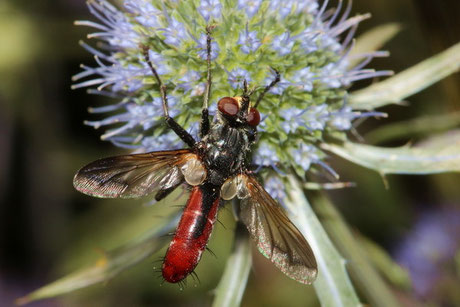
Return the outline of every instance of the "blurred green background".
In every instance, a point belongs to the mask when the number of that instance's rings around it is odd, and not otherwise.
[[[77,193],[72,186],[72,178],[78,168],[94,159],[125,152],[99,140],[100,132],[84,125],[83,120],[96,117],[86,113],[87,107],[100,105],[105,98],[86,94],[84,90],[70,91],[71,76],[79,71],[80,63],[93,64],[92,57],[77,44],[91,29],[73,26],[75,19],[92,19],[83,0],[1,0],[0,5],[0,306],[12,306],[15,299],[82,266],[98,259],[102,251],[116,247],[144,231],[177,208],[163,202],[148,207],[142,206],[148,200],[100,200]],[[358,187],[328,193],[353,230],[378,244],[401,263],[420,263],[421,269],[412,271],[414,282],[411,288],[404,276],[395,275],[390,285],[404,306],[459,306],[460,242],[460,177],[456,174],[424,176],[388,176],[389,190],[378,174],[332,157],[330,163],[345,181],[355,181]],[[217,257],[206,252],[197,270],[201,283],[190,281],[184,291],[173,285],[163,284],[154,269],[164,250],[105,284],[92,287],[61,298],[34,303],[29,306],[201,306],[210,304],[231,246],[234,224],[230,209],[220,211],[220,220],[225,227],[218,224],[209,245]],[[373,17],[360,25],[358,35],[376,26],[391,22],[399,22],[403,30],[383,49],[391,51],[391,57],[374,60],[369,67],[401,71],[447,48],[460,40],[460,1],[400,0],[374,1],[354,0],[353,13],[371,12]],[[388,119],[367,121],[358,128],[368,143],[392,146],[414,141],[436,131],[406,135],[404,129],[397,129],[399,137],[390,138],[392,132],[380,127],[420,117],[460,112],[460,76],[456,74],[410,98],[407,106],[390,106],[381,110],[390,114]],[[254,252],[254,265],[242,306],[318,306],[313,289],[288,279],[258,254]],[[432,259],[417,259],[418,249],[431,249],[433,254]],[[445,248],[439,247],[430,242],[443,243]],[[367,83],[358,83],[355,88],[363,87]]]

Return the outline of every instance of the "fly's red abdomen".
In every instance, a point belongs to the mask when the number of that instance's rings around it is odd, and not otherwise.
[[[172,283],[176,283],[182,280],[193,271],[198,263],[210,237],[217,215],[220,199],[219,194],[220,188],[215,186],[205,185],[193,187],[192,191],[185,208],[173,239],[170,244],[164,260],[162,271],[163,278],[167,281]]]

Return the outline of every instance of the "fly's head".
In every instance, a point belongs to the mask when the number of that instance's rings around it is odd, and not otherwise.
[[[257,132],[257,127],[260,122],[260,114],[256,108],[250,106],[250,101],[248,96],[244,96],[242,97],[225,97],[220,99],[218,103],[218,121],[220,121],[224,124],[228,125],[231,127],[243,130],[247,134],[248,138],[252,143],[255,139]]]

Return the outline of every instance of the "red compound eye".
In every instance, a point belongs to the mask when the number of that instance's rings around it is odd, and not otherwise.
[[[257,109],[251,107],[248,113],[247,119],[247,123],[252,126],[257,126],[260,122],[260,114]]]
[[[238,102],[233,98],[229,97],[225,97],[221,99],[220,99],[218,103],[218,110],[222,113],[229,116],[235,116],[238,114],[239,108]]]

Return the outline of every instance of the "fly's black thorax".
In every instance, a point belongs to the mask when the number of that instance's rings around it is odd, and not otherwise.
[[[208,135],[206,135],[200,143],[203,159],[208,169],[208,179],[210,183],[217,185],[221,185],[227,178],[236,174],[243,168],[252,142],[254,142],[256,132],[255,128],[244,126],[230,125],[223,120],[219,118],[212,126]]]

